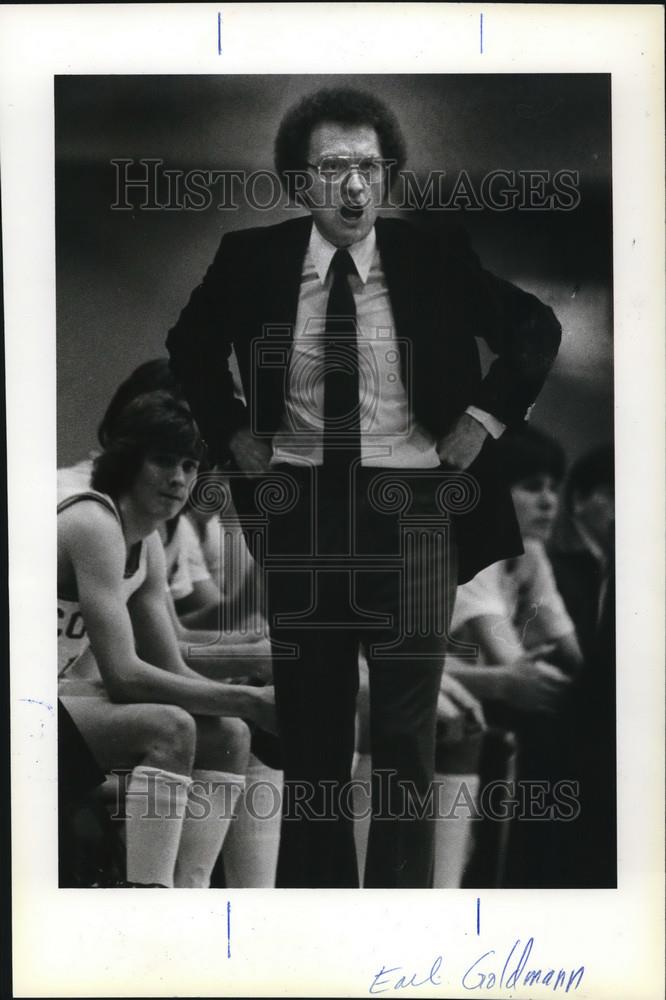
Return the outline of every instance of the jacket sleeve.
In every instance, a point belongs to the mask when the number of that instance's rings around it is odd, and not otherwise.
[[[170,366],[187,400],[207,446],[209,458],[214,463],[223,464],[230,459],[228,440],[233,431],[246,422],[246,409],[242,401],[236,398],[229,363],[234,337],[234,319],[238,306],[238,283],[233,279],[239,263],[238,242],[229,234],[223,238],[213,261],[200,284],[196,287],[174,327],[168,333],[166,344],[170,357]]]
[[[561,338],[561,327],[552,310],[533,295],[483,269],[474,253],[466,247],[463,256],[458,258],[458,291],[465,298],[468,332],[472,335],[484,339],[496,357],[469,403],[492,414],[509,427],[519,425],[527,418],[557,355]]]

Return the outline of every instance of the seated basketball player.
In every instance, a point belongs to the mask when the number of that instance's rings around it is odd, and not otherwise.
[[[204,678],[184,664],[167,609],[164,554],[156,528],[183,506],[203,449],[189,410],[165,392],[137,396],[121,413],[101,455],[95,461],[90,489],[74,493],[59,504],[58,516],[59,695],[101,768],[132,768],[126,796],[127,879],[137,885],[206,886],[229,825],[235,800],[242,788],[250,738],[242,716],[269,730],[274,728],[273,689],[224,684]]]
[[[230,591],[229,584],[235,580],[238,591],[249,586],[253,563],[238,530],[234,532],[235,556],[233,560],[231,580],[224,580],[224,597],[221,588],[220,562],[221,536],[215,540],[210,514],[207,519],[213,545],[207,547],[206,553],[195,528],[195,507],[188,505],[175,518],[161,524],[160,531],[165,547],[168,580],[172,598],[167,601],[183,658],[195,670],[215,679],[245,679],[249,682],[271,682],[270,648],[261,619],[250,628],[228,627],[229,622],[238,618],[238,604],[253,605],[252,599]],[[116,422],[129,403],[139,395],[162,391],[183,402],[180,390],[165,358],[155,358],[141,364],[118,386],[109,403],[98,428],[98,440],[103,449],[114,436]],[[92,455],[73,466],[58,469],[58,501],[89,488],[92,474]],[[211,565],[210,547],[216,550],[217,562]],[[192,521],[185,517],[186,512],[193,515]]]

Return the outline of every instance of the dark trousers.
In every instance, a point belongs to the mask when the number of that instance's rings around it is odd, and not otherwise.
[[[277,885],[281,887],[357,887],[359,882],[353,833],[351,765],[354,748],[359,648],[367,655],[370,680],[370,737],[373,768],[371,825],[364,882],[365,887],[430,887],[433,868],[433,820],[427,808],[434,766],[437,697],[456,582],[456,559],[450,524],[436,503],[437,469],[423,475],[402,470],[360,469],[351,483],[318,470],[278,467],[275,475],[286,477],[267,514],[266,528],[247,537],[264,568],[285,781],[285,793]],[[257,508],[236,498],[242,523],[249,523],[244,514]],[[263,484],[264,506],[269,495],[268,479]]]

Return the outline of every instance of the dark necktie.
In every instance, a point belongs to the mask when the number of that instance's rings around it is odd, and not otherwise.
[[[358,273],[348,250],[337,249],[330,266],[333,278],[327,306],[325,333],[324,367],[324,413],[323,464],[329,470],[348,470],[353,461],[359,459],[361,454],[359,411],[359,371],[355,303],[347,276]]]

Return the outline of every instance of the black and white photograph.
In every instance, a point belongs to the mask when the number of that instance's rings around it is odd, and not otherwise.
[[[70,915],[75,927],[108,925],[115,950],[126,946],[125,917],[138,929],[127,966],[110,979],[117,995],[364,995],[397,990],[458,997],[474,989],[534,998],[546,989],[612,997],[608,941],[617,942],[623,906],[638,908],[659,827],[658,800],[646,807],[643,847],[637,816],[664,759],[658,743],[646,773],[637,752],[657,730],[660,587],[659,545],[639,564],[635,554],[664,491],[650,480],[660,425],[649,443],[642,417],[659,422],[661,371],[650,339],[640,369],[640,325],[659,316],[663,298],[643,302],[647,263],[632,292],[631,238],[642,262],[659,262],[661,234],[650,257],[643,236],[645,208],[628,211],[627,145],[617,141],[634,93],[609,58],[480,60],[502,36],[490,13],[457,4],[473,24],[477,61],[423,59],[408,31],[413,59],[331,57],[311,4],[300,27],[321,64],[299,52],[298,34],[288,36],[293,59],[224,55],[255,31],[264,53],[300,20],[254,3],[207,11],[212,51],[200,65],[157,58],[58,59],[25,106],[48,108],[46,216],[51,285],[40,262],[31,293],[50,315],[42,390],[17,376],[17,305],[29,302],[26,246],[4,239],[5,281],[20,260],[19,294],[7,297],[8,476],[26,431],[34,434],[34,497],[22,510],[9,486],[12,677],[30,659],[12,697],[21,741],[12,797],[26,817],[42,796],[47,853],[19,889]],[[34,594],[57,603],[57,642],[35,663],[28,634],[18,647],[15,607],[32,603],[29,567],[11,547],[13,516],[22,533],[32,510],[46,556]],[[368,29],[381,8],[396,28],[409,5],[332,5],[321,18],[336,36],[352,6]],[[106,995],[102,969],[81,953],[81,968],[70,972],[69,995]],[[210,955],[189,981],[181,959],[196,940],[217,943],[219,970],[211,976]],[[48,972],[23,974],[21,995],[53,995]],[[338,935],[346,942],[341,968],[313,973]],[[21,189],[19,164],[5,157],[2,196]],[[623,996],[648,997],[658,974],[654,966],[647,986],[627,973]],[[301,969],[293,938],[303,930],[309,959]],[[135,894],[136,889],[208,889],[205,893]],[[18,435],[18,396],[33,410]],[[65,967],[51,957],[54,985],[67,981]],[[638,951],[653,962],[656,948],[647,934]],[[174,5],[174,27],[185,24],[184,5]],[[640,28],[659,19],[646,6]],[[619,47],[619,21],[607,30]]]
[[[56,77],[55,98],[58,432],[58,578],[62,884],[312,888],[602,888],[615,886],[613,316],[609,75],[509,74],[416,76]],[[74,831],[91,795],[123,818],[101,835],[100,850],[126,856],[126,863],[92,858]]]

